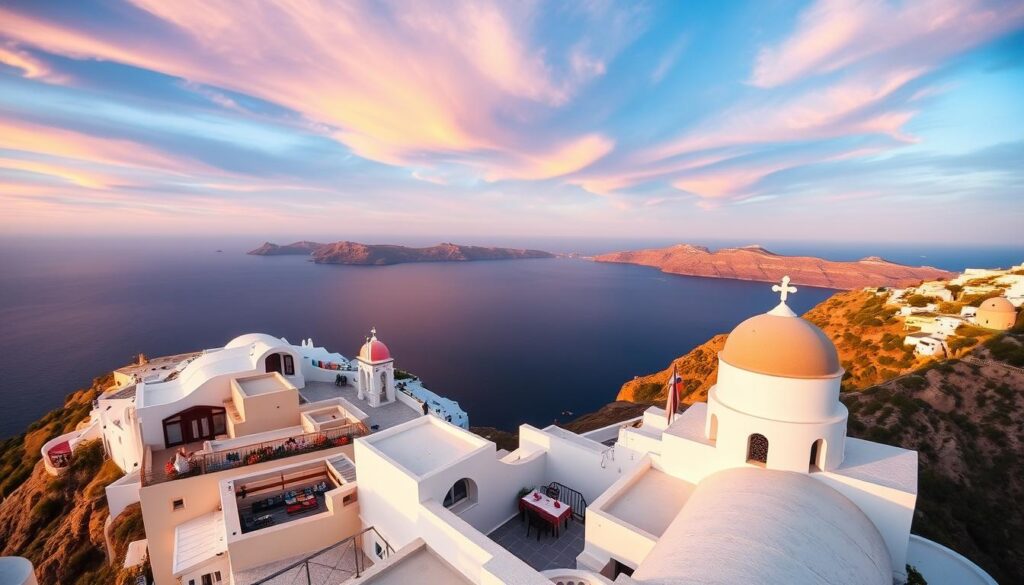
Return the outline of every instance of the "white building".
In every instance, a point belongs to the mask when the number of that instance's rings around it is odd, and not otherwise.
[[[750,318],[734,328],[719,356],[719,378],[707,399],[672,417],[652,406],[641,417],[580,435],[558,427],[519,426],[519,446],[511,453],[439,416],[423,416],[394,382],[390,351],[374,338],[365,343],[355,367],[304,342],[298,347],[261,335],[246,336],[200,356],[164,382],[136,384],[134,412],[118,416],[114,396],[102,399],[96,421],[117,419],[143,443],[140,500],[156,585],[315,583],[319,585],[425,583],[547,585],[750,583],[891,585],[905,581],[905,564],[912,563],[933,584],[993,585],[984,571],[947,548],[910,534],[917,494],[917,453],[846,436],[848,411],[838,399],[843,372],[834,345],[820,329],[795,315],[784,302],[792,287],[781,285],[783,302],[768,313]],[[108,489],[112,514],[131,486],[117,482]],[[204,439],[187,459],[175,455],[175,445],[197,437]],[[134,458],[112,448],[126,462]]]
[[[930,281],[923,283],[915,289],[915,294],[936,298],[942,301],[953,301],[953,293],[946,288],[947,284],[945,281]]]
[[[921,332],[928,333],[941,340],[947,339],[950,335],[954,335],[956,331],[964,322],[960,317],[950,316],[937,316],[929,322],[921,324],[920,328]]]
[[[923,331],[908,334],[904,339],[904,345],[915,347],[914,353],[919,356],[941,356],[946,354],[946,347],[944,342],[945,336],[929,332],[927,332]]]

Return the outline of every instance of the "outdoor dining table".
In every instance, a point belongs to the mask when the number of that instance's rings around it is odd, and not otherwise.
[[[571,508],[567,505],[540,492],[534,490],[521,498],[519,502],[519,506],[520,510],[527,508],[534,510],[538,515],[551,523],[557,536],[559,527],[564,523],[567,528],[568,520],[572,513]]]

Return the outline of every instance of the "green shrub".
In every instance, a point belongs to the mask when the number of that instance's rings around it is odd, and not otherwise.
[[[906,565],[907,577],[906,585],[927,585],[927,582],[921,573],[913,566],[908,564]]]
[[[48,496],[43,498],[32,507],[31,516],[34,523],[41,524],[46,524],[53,520],[63,509],[63,499],[60,497],[52,497]]]

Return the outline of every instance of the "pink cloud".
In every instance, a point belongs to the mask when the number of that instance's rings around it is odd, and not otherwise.
[[[51,83],[67,83],[67,77],[56,75],[45,61],[35,58],[27,52],[11,46],[0,45],[0,64],[20,70],[25,78],[42,80]]]
[[[875,68],[900,67],[927,68],[950,56],[1006,33],[1024,21],[1024,4],[1007,5],[979,0],[927,0],[891,3],[880,0],[820,0],[801,14],[793,33],[778,44],[761,48],[751,80],[754,85],[767,88],[781,86],[805,77],[826,74],[859,65]]]
[[[514,171],[521,167],[526,177],[563,173],[558,163],[548,168],[534,160],[546,149],[526,130],[553,108],[564,106],[584,83],[604,73],[603,59],[575,45],[567,55],[553,55],[531,44],[530,31],[540,6],[499,2],[457,3],[444,10],[422,4],[324,3],[289,2],[262,6],[257,10],[242,2],[224,2],[133,0],[136,5],[167,24],[180,38],[178,42],[140,41],[108,33],[104,38],[0,8],[6,34],[19,43],[63,55],[104,59],[160,71],[193,82],[253,95],[298,111],[362,157],[394,165],[422,165],[432,157],[454,158],[476,167],[482,176],[519,178]],[[589,133],[566,138],[581,151],[559,153],[577,158],[601,150]],[[566,74],[556,71],[555,56],[565,62]],[[524,122],[514,127],[498,120],[510,117]],[[491,161],[519,161],[511,165]]]
[[[492,169],[485,177],[489,181],[508,179],[536,180],[560,177],[584,169],[609,153],[614,147],[614,142],[608,138],[599,134],[591,134],[569,141],[550,151],[527,155],[520,155],[510,162]]]

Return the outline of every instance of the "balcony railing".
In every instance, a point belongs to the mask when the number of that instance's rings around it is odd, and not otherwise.
[[[210,453],[197,453],[188,457],[188,466],[186,471],[178,471],[173,468],[174,458],[170,459],[163,469],[153,469],[142,475],[143,486],[149,485],[242,467],[328,449],[349,444],[356,438],[368,434],[367,426],[359,421],[341,427],[264,442],[256,443]]]
[[[274,573],[255,582],[251,585],[268,585],[305,583],[311,585],[314,581],[310,565],[321,575],[326,572],[332,576],[332,583],[347,582],[348,578],[360,578],[372,562],[363,552],[365,535],[369,534],[378,545],[377,552],[378,560],[388,560],[395,552],[391,546],[380,534],[373,525],[343,540],[310,555],[279,570]],[[315,582],[321,582],[318,578]],[[304,575],[305,579],[300,578]]]

